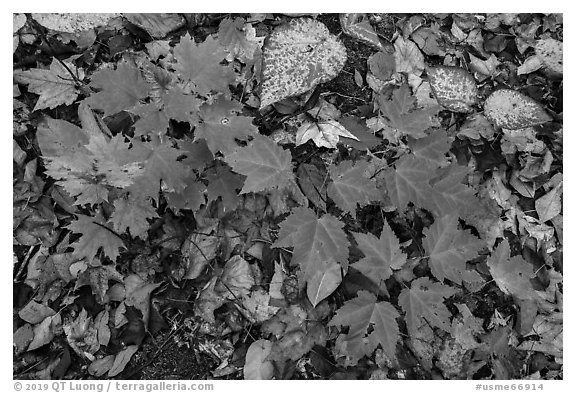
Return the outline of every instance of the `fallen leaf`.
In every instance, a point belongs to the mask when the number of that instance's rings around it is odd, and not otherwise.
[[[185,24],[185,19],[180,14],[158,13],[126,13],[122,15],[130,22],[146,31],[152,37],[156,39],[164,38],[169,33],[181,27]]]
[[[257,323],[259,324],[270,319],[281,308],[270,305],[271,295],[261,288],[254,291],[248,296],[244,298],[242,304],[249,314],[252,323]]]
[[[529,97],[513,90],[506,89],[502,89],[494,92],[487,98],[484,104],[484,115],[498,127],[500,127],[512,130],[516,130],[538,125],[551,121],[552,119],[544,110],[541,105]]]
[[[537,199],[535,203],[535,207],[541,222],[545,222],[552,219],[561,213],[562,207],[562,201],[561,199],[563,186],[563,182],[561,182],[547,193],[543,196]]]
[[[247,176],[240,194],[281,188],[289,182],[294,180],[294,176],[292,170],[292,156],[289,150],[285,150],[269,138],[264,136],[257,136],[248,146],[238,149],[233,153],[226,156],[225,160],[232,168],[237,173]]]
[[[400,34],[394,43],[395,53],[396,72],[403,72],[409,74],[413,74],[420,76],[425,69],[424,56],[416,44],[408,39],[405,40]]]
[[[267,38],[263,48],[263,56],[262,83],[260,99],[260,105],[261,109],[282,99],[304,93],[312,89],[317,85],[333,79],[342,69],[347,58],[345,47],[335,36],[331,35],[325,25],[318,21],[308,18],[297,18],[275,29],[273,33]]]
[[[25,71],[14,71],[13,76],[15,81],[21,84],[27,85],[30,92],[37,94],[39,98],[34,107],[34,111],[47,108],[53,109],[60,105],[71,105],[77,98],[80,93],[72,76],[59,60],[54,57],[49,69],[42,69],[36,68]],[[80,80],[84,80],[84,73],[82,69],[75,66],[72,63],[64,61],[64,63],[74,74]]]
[[[107,373],[112,367],[115,359],[115,355],[109,355],[102,358],[94,360],[88,367],[88,371],[90,375],[92,375],[96,377],[100,377]]]
[[[111,19],[119,15],[114,13],[33,13],[32,15],[33,19],[43,26],[51,30],[70,33],[76,33],[104,25]]]
[[[352,13],[342,13],[340,16],[340,26],[345,33],[368,44],[381,51],[386,51],[386,47],[382,43],[370,23],[366,18],[366,14]]]
[[[246,356],[244,367],[244,380],[271,380],[274,374],[274,367],[272,361],[266,360],[272,349],[272,341],[261,339],[252,343],[248,349]]]
[[[323,263],[321,268],[318,268],[307,283],[307,294],[308,298],[314,307],[328,296],[333,293],[340,284],[342,280],[341,266],[332,260],[326,263]]]
[[[472,106],[476,103],[478,91],[474,78],[467,72],[463,69],[458,67],[441,67],[428,68],[427,72],[432,90],[439,104],[452,111],[457,112],[472,112]]]
[[[62,320],[60,314],[55,314],[55,315],[47,317],[40,323],[33,327],[34,338],[28,347],[26,351],[31,351],[35,349],[39,348],[51,342],[52,340],[61,328]]]
[[[117,375],[122,372],[132,357],[139,347],[136,345],[131,345],[122,350],[118,354],[117,353],[112,366],[108,372],[108,377],[113,377]]]
[[[18,316],[23,319],[23,320],[32,324],[38,324],[46,318],[55,315],[56,313],[53,309],[41,303],[36,302],[34,299],[27,303],[28,304],[18,312]]]
[[[358,141],[358,138],[347,130],[341,124],[334,120],[324,120],[326,121],[314,122],[305,122],[298,130],[296,136],[296,145],[299,146],[311,139],[319,147],[336,148],[339,141],[340,136],[352,139]]]
[[[536,55],[546,68],[556,73],[563,74],[563,43],[559,41],[552,38],[548,38],[537,41],[535,48]]]

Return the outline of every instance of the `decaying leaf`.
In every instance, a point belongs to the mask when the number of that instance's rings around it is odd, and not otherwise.
[[[484,104],[484,115],[498,127],[514,130],[525,128],[546,123],[553,120],[536,101],[516,91],[507,89],[502,89],[494,92],[487,98]]]
[[[347,58],[345,47],[328,30],[321,22],[308,18],[299,18],[291,20],[288,24],[278,27],[267,39],[263,48],[263,76],[260,109],[288,97],[304,93],[312,89],[318,84],[331,80],[341,71]]]
[[[118,353],[115,358],[113,364],[108,373],[108,377],[113,377],[117,375],[122,372],[130,360],[133,355],[135,354],[138,349],[138,345],[130,345]]]
[[[432,67],[427,69],[427,72],[432,90],[440,105],[450,110],[457,112],[468,112],[472,111],[472,106],[476,103],[477,99],[478,89],[473,77],[463,69],[458,67]]]

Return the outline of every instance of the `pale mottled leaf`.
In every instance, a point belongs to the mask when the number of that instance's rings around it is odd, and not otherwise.
[[[516,130],[542,124],[553,120],[544,110],[541,105],[531,98],[513,90],[506,89],[502,89],[494,92],[487,98],[484,104],[484,115],[497,126],[512,130]]]
[[[459,112],[472,112],[472,106],[476,103],[478,91],[474,77],[463,69],[458,67],[448,67],[443,66],[439,67],[427,68],[427,72],[432,90],[439,103],[444,107],[452,111]]]
[[[347,58],[345,47],[328,30],[321,22],[308,18],[293,18],[289,23],[276,28],[266,41],[263,48],[263,77],[260,109],[288,97],[304,93],[312,89],[317,85],[331,80],[341,71]]]

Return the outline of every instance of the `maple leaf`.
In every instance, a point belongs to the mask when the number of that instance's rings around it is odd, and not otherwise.
[[[441,281],[446,278],[460,285],[463,280],[469,282],[482,280],[476,271],[470,271],[466,270],[466,261],[472,259],[478,255],[478,251],[483,247],[484,242],[472,235],[467,231],[458,229],[458,220],[456,215],[447,215],[435,220],[434,224],[429,228],[424,229],[423,233],[425,237],[423,240],[423,245],[426,252],[429,257],[429,261],[432,273],[437,279]]]
[[[336,204],[341,209],[346,212],[350,212],[355,217],[357,204],[363,206],[373,201],[380,199],[380,194],[376,187],[375,183],[370,180],[365,176],[368,166],[367,161],[357,161],[354,165],[349,160],[341,162],[338,166],[332,165],[329,169],[332,181],[327,188],[328,195]]]
[[[87,132],[75,125],[65,120],[54,119],[47,117],[45,122],[39,123],[36,134],[39,146],[43,156],[48,157],[52,157],[67,154],[79,149],[89,142],[89,136]]]
[[[110,221],[117,232],[121,234],[128,229],[132,237],[139,237],[144,240],[148,238],[147,231],[151,225],[146,220],[159,217],[149,201],[134,195],[130,194],[127,198],[122,197],[114,200],[114,211],[110,217]]]
[[[451,147],[446,131],[441,129],[433,131],[428,137],[410,140],[409,144],[413,154],[428,161],[430,165],[441,167],[445,166],[447,163],[447,159],[446,155]]]
[[[254,39],[249,40],[248,41],[248,36],[254,28],[250,24],[246,24],[244,18],[239,17],[233,18],[229,17],[224,19],[223,19],[219,26],[218,33],[218,39],[220,44],[233,56],[244,62],[253,58],[255,50],[261,45]],[[255,30],[254,32],[254,38],[255,38]]]
[[[165,112],[154,103],[147,103],[149,104],[137,105],[129,111],[139,117],[139,118],[134,124],[135,131],[133,135],[138,136],[146,135],[150,133],[161,135],[165,134],[169,124],[169,120]]]
[[[164,190],[163,194],[168,202],[168,206],[176,211],[184,209],[188,209],[196,212],[202,204],[205,204],[204,194],[206,190],[206,186],[200,181],[196,180],[196,176],[188,175],[183,179],[185,186],[183,190],[169,192]]]
[[[210,105],[206,104],[201,106],[199,114],[202,122],[197,126],[195,133],[195,141],[201,139],[205,139],[210,150],[214,155],[219,151],[225,155],[235,150],[238,146],[234,139],[245,140],[250,137],[258,134],[258,128],[252,124],[253,118],[234,114],[233,112],[239,112],[243,106],[240,103],[229,100],[222,96]]]
[[[206,96],[210,91],[225,92],[229,91],[228,85],[233,83],[235,78],[231,68],[219,64],[226,57],[226,53],[216,40],[212,36],[208,36],[205,41],[199,44],[195,44],[188,32],[174,48],[174,57],[177,62],[175,65],[175,69],[184,81],[191,81],[195,84],[197,92],[201,95]]]
[[[178,140],[178,145],[182,154],[186,156],[186,157],[180,161],[189,168],[201,171],[214,158],[212,153],[209,149],[204,138],[193,142],[187,138],[182,140]]]
[[[293,210],[291,215],[280,224],[280,232],[277,240],[271,247],[294,247],[292,258],[292,264],[300,267],[305,282],[314,275],[318,269],[314,262],[319,260],[325,263],[329,262],[331,259],[339,263],[347,270],[348,260],[348,249],[349,243],[343,230],[344,224],[328,213],[318,219],[310,208],[300,207]]]
[[[33,110],[34,111],[47,108],[52,109],[62,104],[71,105],[76,99],[79,93],[76,83],[66,68],[54,57],[48,70],[36,68],[25,71],[14,71],[13,76],[15,81],[28,86],[28,91],[40,95]],[[79,80],[83,80],[84,74],[81,68],[76,68],[71,62],[65,62],[69,69],[76,75]]]
[[[391,127],[396,129],[404,134],[409,135],[414,138],[422,138],[428,135],[424,132],[433,124],[431,118],[439,111],[439,106],[422,109],[413,109],[416,101],[416,97],[411,95],[410,90],[407,84],[403,84],[400,88],[394,91],[391,100],[386,99],[381,93],[377,99],[379,108],[383,116],[387,118]]]
[[[432,177],[433,173],[426,160],[410,155],[405,155],[396,162],[396,170],[390,168],[384,173],[384,177],[388,193],[392,201],[399,210],[403,210],[408,202],[412,202],[418,206],[426,208],[434,207],[430,200],[430,196],[432,192],[432,188],[427,181]]]
[[[370,356],[379,344],[390,359],[396,359],[396,345],[400,338],[398,325],[396,320],[400,315],[393,305],[385,301],[377,302],[376,296],[367,291],[361,290],[356,298],[350,300],[337,310],[336,314],[328,324],[330,326],[350,326],[349,332],[343,338],[348,343],[345,347],[347,351],[346,355],[356,361],[365,355]]]
[[[522,256],[518,255],[514,257],[510,258],[510,247],[507,239],[504,239],[488,259],[487,262],[491,274],[499,288],[506,294],[511,295],[519,299],[537,299],[538,296],[532,286],[530,279],[534,277],[534,273],[531,265],[524,260]]]
[[[182,163],[177,160],[181,153],[178,149],[174,148],[169,140],[148,142],[146,143],[140,142],[135,139],[133,141],[134,145],[143,150],[142,154],[146,156],[143,174],[130,186],[129,191],[133,192],[144,197],[150,197],[158,203],[158,199],[161,182],[165,185],[167,191],[181,191],[186,185],[184,180],[188,173],[186,168]]]
[[[267,137],[261,136],[257,136],[248,146],[238,149],[233,153],[226,156],[225,161],[232,167],[234,171],[243,175],[247,176],[241,194],[269,190],[286,185],[290,181],[294,181],[294,176],[292,171],[291,154],[289,150],[285,150]]]
[[[366,256],[359,261],[350,266],[354,268],[362,273],[376,284],[382,286],[384,281],[391,276],[392,272],[391,268],[400,269],[406,261],[406,254],[400,250],[400,243],[392,230],[385,220],[380,238],[371,234],[353,233],[355,239],[360,250]]]
[[[234,210],[241,200],[236,190],[241,188],[244,184],[244,177],[232,172],[228,166],[222,165],[218,165],[215,172],[211,173],[207,176],[208,182],[208,202],[218,199],[220,196],[223,203],[224,212]]]
[[[164,111],[167,117],[181,122],[188,122],[192,123],[197,121],[197,115],[201,102],[198,98],[186,93],[179,86],[175,86],[166,92],[160,95],[163,105]]]
[[[95,72],[89,85],[102,90],[99,92],[91,95],[87,100],[88,104],[94,109],[104,110],[104,116],[109,116],[133,107],[142,99],[147,97],[151,87],[143,80],[141,73],[138,69],[130,66],[126,62],[118,63],[116,70],[105,69]]]
[[[434,205],[431,210],[441,216],[454,213],[462,216],[471,211],[479,203],[474,190],[466,185],[462,183],[462,179],[468,174],[468,168],[456,164],[451,164],[448,168],[438,170],[444,172],[442,176],[433,184],[432,189],[431,199]]]
[[[66,152],[60,156],[46,157],[46,174],[58,180],[57,184],[63,187],[71,196],[76,197],[74,204],[79,205],[100,203],[108,199],[108,186],[124,188],[132,184],[142,172],[141,164],[128,148],[130,144],[124,143],[124,138],[120,133],[108,141],[102,134],[98,135],[91,135],[88,144],[75,150]]]
[[[72,244],[74,251],[74,255],[79,258],[86,258],[89,263],[96,255],[99,249],[102,248],[105,255],[114,262],[119,255],[119,249],[124,247],[124,243],[109,227],[104,221],[101,213],[94,217],[78,214],[75,220],[65,227],[75,233],[78,233],[82,235],[78,241]]]
[[[412,282],[411,287],[403,289],[398,298],[398,303],[406,313],[406,322],[410,333],[412,334],[418,330],[421,326],[427,322],[433,327],[437,327],[449,333],[451,332],[450,318],[451,314],[443,303],[444,299],[449,297],[456,293],[456,289],[444,285],[440,283],[435,283],[425,276]]]
[[[109,281],[113,280],[121,283],[124,281],[124,277],[116,270],[115,265],[98,265],[96,266],[88,265],[86,269],[78,275],[78,278],[75,284],[75,290],[85,285],[89,285],[91,288],[99,303],[103,303],[109,287]]]

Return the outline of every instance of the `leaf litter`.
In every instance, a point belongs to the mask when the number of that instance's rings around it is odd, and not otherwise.
[[[77,51],[104,43],[110,50],[57,60],[40,46],[36,64],[14,63],[14,330],[15,378],[168,376],[160,365],[172,356],[179,377],[269,379],[371,378],[382,379],[456,379],[562,379],[563,246],[562,239],[562,19],[554,14],[435,14],[398,16],[393,14],[293,15],[131,14],[104,18],[83,31],[49,30],[47,39]],[[15,63],[43,39],[22,14],[14,24]],[[131,46],[135,39],[143,41],[144,51]]]

